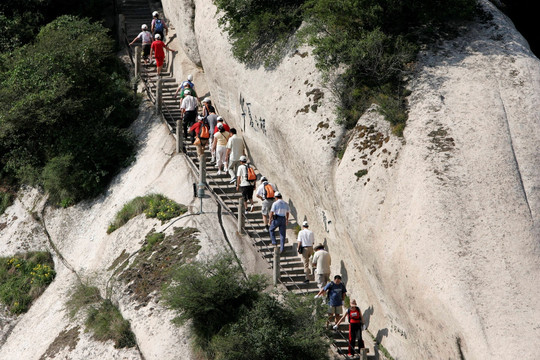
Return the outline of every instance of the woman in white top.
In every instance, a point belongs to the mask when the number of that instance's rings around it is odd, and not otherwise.
[[[221,166],[224,165],[224,171],[227,172],[226,154],[227,150],[226,146],[230,136],[230,132],[226,131],[221,123],[217,123],[218,133],[214,133],[214,137],[212,148],[216,155],[216,164],[218,168],[218,172],[217,175],[221,175]]]

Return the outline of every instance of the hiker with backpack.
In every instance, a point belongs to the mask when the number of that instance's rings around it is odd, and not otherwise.
[[[176,51],[166,46],[162,40],[161,42],[161,38],[160,34],[155,34],[155,41],[151,43],[150,58],[151,60],[153,55],[156,61],[156,65],[157,73],[158,77],[161,76],[161,71],[163,66],[165,55],[164,49],[169,51],[174,52]]]
[[[131,46],[133,43],[139,39],[141,39],[142,43],[142,57],[145,65],[149,65],[149,60],[148,58],[150,54],[150,50],[152,42],[152,35],[150,31],[148,31],[148,28],[146,24],[141,25],[141,31],[129,45]]]
[[[225,173],[227,170],[227,161],[226,157],[227,149],[227,144],[230,134],[229,132],[225,130],[222,124],[218,123],[217,127],[218,131],[214,133],[213,137],[212,150],[216,155],[216,165],[218,169],[217,175],[221,175],[222,166]]]
[[[209,125],[210,131],[210,143],[213,144],[213,137],[215,130],[217,126],[217,117],[215,109],[212,105],[210,99],[207,97],[202,100],[203,110],[203,115],[207,120]],[[212,145],[211,152],[211,163],[215,162],[216,158],[215,150],[214,150]]]
[[[328,314],[327,327],[329,324],[333,317],[334,319],[334,323],[338,324],[340,316],[343,312],[343,303],[347,291],[345,285],[341,280],[342,280],[340,275],[335,275],[334,280],[330,282],[322,289],[318,293],[315,297],[316,299],[326,293],[328,300]]]
[[[333,328],[334,330],[338,329],[340,323],[348,316],[349,322],[349,337],[348,356],[355,356],[354,349],[357,338],[358,340],[358,352],[360,353],[361,349],[365,348],[364,342],[362,338],[362,330],[365,330],[365,325],[361,310],[357,305],[356,299],[352,299],[350,303],[350,307],[347,311],[336,324]]]
[[[192,90],[196,89],[195,88],[195,86],[193,82],[193,75],[189,74],[187,77],[187,80],[183,81],[182,82],[179,87],[180,90],[183,90],[187,84],[188,85],[189,85]]]
[[[196,133],[196,140],[192,143],[196,145],[198,157],[199,156],[203,155],[207,144],[208,144],[210,135],[208,123],[205,118],[201,115],[198,116],[198,121],[189,128],[189,133]]]
[[[255,173],[254,168],[247,163],[247,159],[245,155],[242,155],[240,158],[241,165],[238,166],[237,175],[236,190],[238,191],[240,187],[242,191],[242,196],[244,200],[244,206],[246,215],[248,213],[247,206],[248,200],[251,204],[249,212],[253,211],[254,206],[253,197],[254,187],[257,177]]]
[[[262,200],[262,211],[261,209],[263,221],[266,230],[269,231],[269,222],[268,217],[271,207],[275,200],[275,193],[277,192],[277,188],[267,180],[268,179],[264,176],[260,178],[261,182],[256,192],[257,197]]]
[[[153,18],[151,25],[151,31],[154,37],[155,37],[156,34],[159,34],[161,39],[165,39],[165,33],[163,32],[168,32],[168,27],[165,22],[161,19],[159,17],[159,13],[156,11],[152,12]]]
[[[282,200],[282,195],[278,190],[274,195],[277,200],[272,204],[271,209],[269,215],[270,220],[270,224],[269,231],[271,240],[273,245],[277,245],[276,239],[274,231],[277,227],[279,229],[280,241],[280,254],[283,254],[286,237],[286,229],[288,222],[290,211],[290,207],[286,202]]]
[[[299,254],[301,254],[304,266],[305,279],[303,283],[308,283],[311,275],[310,266],[310,258],[313,254],[314,236],[313,232],[309,229],[309,225],[307,221],[304,221],[302,225],[302,230],[298,234],[297,242],[298,244],[297,250]]]

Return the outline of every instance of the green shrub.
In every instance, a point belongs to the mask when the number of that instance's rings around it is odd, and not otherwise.
[[[0,191],[0,215],[4,213],[7,208],[12,204],[14,196],[11,193],[5,192]]]
[[[136,345],[136,339],[134,334],[131,330],[129,321],[125,320],[119,310],[114,306],[110,300],[102,300],[98,307],[90,307],[88,311],[87,318],[85,324],[88,329],[92,331],[93,335],[96,340],[103,341],[113,340],[115,343],[115,348],[119,348],[132,347]]]
[[[4,176],[14,178],[20,183],[43,186],[53,203],[67,205],[99,194],[121,167],[130,163],[134,152],[134,138],[126,128],[137,115],[137,103],[129,86],[128,73],[113,52],[113,43],[106,29],[99,24],[69,16],[62,16],[42,28],[33,43],[18,48],[8,55],[0,55],[0,152],[0,165]]]
[[[66,305],[70,318],[74,318],[76,314],[81,311],[85,311],[85,325],[88,331],[92,332],[94,338],[99,341],[106,341],[111,340],[115,342],[115,348],[132,347],[136,345],[136,339],[134,334],[131,330],[129,321],[125,320],[117,307],[114,306],[110,300],[102,298],[97,287],[91,286],[84,283],[78,283],[72,290]]]
[[[276,66],[288,49],[288,42],[294,33],[302,23],[302,5],[305,0],[267,0],[261,1],[239,0],[214,0],[216,7],[222,15],[217,22],[227,31],[231,42],[233,55],[239,60],[247,64],[257,66],[262,64],[266,67]]]
[[[329,342],[323,337],[326,318],[326,306],[321,305],[314,305],[313,299],[309,296],[296,295],[292,293],[284,293],[282,303],[275,297],[268,294],[261,294],[252,307],[243,311],[238,321],[229,325],[226,329],[212,339],[211,348],[215,359],[240,360],[263,359],[278,359],[319,360],[328,359]]]
[[[108,225],[107,233],[111,233],[126,223],[131,219],[143,213],[145,213],[148,218],[157,218],[163,222],[179,216],[183,214],[187,211],[186,207],[168,198],[161,194],[152,194],[139,197],[137,197],[125,204],[121,210],[116,215],[112,223]]]
[[[40,296],[46,288],[54,279],[56,275],[52,258],[48,252],[30,252],[29,253],[17,254],[11,257],[0,258],[0,300],[9,310],[12,314],[18,314],[26,312],[29,308],[32,302]]]
[[[179,312],[174,322],[181,323],[187,320],[191,320],[197,344],[205,350],[212,337],[220,331],[227,325],[237,321],[244,308],[251,308],[260,295],[260,291],[267,286],[267,281],[262,275],[250,275],[246,278],[232,256],[222,256],[207,262],[193,262],[180,266],[172,273],[171,282],[164,289],[163,296],[167,306]]]

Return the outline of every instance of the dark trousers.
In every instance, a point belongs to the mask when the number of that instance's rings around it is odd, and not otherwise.
[[[362,338],[362,324],[360,323],[350,323],[349,326],[349,354],[354,355],[354,348],[356,341],[357,337],[358,339],[358,347],[360,353],[360,349],[365,347],[364,342]]]
[[[279,228],[280,242],[280,251],[281,253],[284,249],[284,245],[286,236],[286,218],[283,216],[275,216],[274,214],[274,216],[269,229],[270,235],[271,240],[273,245],[276,245],[276,238],[274,232],[275,228]]]
[[[197,114],[196,110],[192,110],[194,111],[185,111],[183,119],[183,128],[184,138],[187,142],[188,129],[195,123]],[[192,132],[190,133],[191,137],[191,142],[192,144],[195,138],[195,134],[196,133]]]

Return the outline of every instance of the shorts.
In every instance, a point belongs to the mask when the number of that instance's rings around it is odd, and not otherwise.
[[[156,66],[159,67],[163,66],[164,60],[164,58],[160,58],[156,57],[155,59],[156,63]]]
[[[240,187],[242,191],[242,195],[245,201],[251,200],[253,196],[254,188],[253,184],[248,186],[242,186]]]
[[[142,56],[146,58],[147,57],[149,56],[151,47],[151,44],[143,44],[142,47]]]
[[[333,314],[340,315],[342,314],[343,310],[343,306],[333,306],[329,305],[328,312],[329,315]]]
[[[274,203],[275,199],[264,199],[262,203],[262,215],[267,216],[268,216],[269,212],[270,212],[272,204]]]

